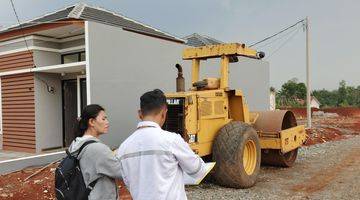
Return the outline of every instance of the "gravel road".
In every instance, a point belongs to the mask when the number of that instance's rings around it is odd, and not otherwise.
[[[209,182],[196,186],[190,186],[186,188],[188,199],[283,199],[360,199],[360,136],[356,136],[350,138],[338,141],[324,143],[302,148],[299,152],[298,158],[294,166],[290,168],[262,167],[260,173],[257,184],[253,187],[249,189],[234,189],[221,187]]]

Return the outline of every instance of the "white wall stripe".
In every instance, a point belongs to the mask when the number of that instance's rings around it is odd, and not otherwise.
[[[31,70],[30,67],[33,67],[31,66],[30,66],[29,65],[29,69],[14,70],[12,71],[2,72],[0,73],[0,77],[2,76],[11,75],[24,73],[28,73],[32,71]]]
[[[64,64],[54,65],[40,67],[32,68],[29,70],[32,72],[38,72],[45,71],[53,69],[67,68],[79,66],[83,66],[86,65],[86,62],[84,61],[80,62],[76,62]]]
[[[81,113],[81,88],[80,79],[85,78],[86,80],[86,75],[80,75],[78,76],[77,77],[77,103],[78,101],[77,106],[77,116],[80,117]]]
[[[20,158],[12,159],[1,161],[0,160],[0,165],[6,163],[17,161],[27,160],[29,159],[38,158],[50,156],[55,155],[62,155],[66,152],[64,151],[60,151],[58,152],[48,153],[32,156],[24,157]]]
[[[84,61],[80,62],[68,63],[67,64],[53,65],[40,67],[34,68],[30,68],[33,66],[29,66],[29,69],[25,69],[9,71],[5,72],[0,72],[0,77],[2,76],[18,74],[24,73],[35,72],[47,71],[48,70],[55,69],[68,68],[80,66],[85,66],[86,64],[86,62]]]
[[[65,38],[60,39],[47,37],[35,35],[30,35],[32,36],[27,36],[26,35],[25,40],[32,40],[36,39],[37,40],[53,42],[60,43],[77,40],[80,39],[84,38],[84,35],[73,36]],[[0,42],[0,46],[2,46],[15,43],[22,42],[24,41],[24,38],[17,38],[15,39],[9,40],[2,42]]]
[[[88,21],[85,21],[85,51],[86,69],[86,83],[87,101],[87,105],[91,104],[91,94],[90,85],[91,87],[90,80],[90,64],[89,59],[90,61],[89,52],[89,26]]]
[[[9,54],[16,53],[24,51],[33,50],[38,50],[52,52],[60,53],[64,53],[72,51],[85,49],[85,45],[81,45],[81,46],[72,47],[63,49],[58,49],[42,47],[34,46],[30,46],[27,48],[21,48],[8,51],[0,52],[0,56]]]

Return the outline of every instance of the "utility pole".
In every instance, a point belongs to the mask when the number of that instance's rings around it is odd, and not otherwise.
[[[306,37],[306,79],[307,97],[306,101],[307,109],[307,128],[311,128],[312,123],[311,122],[311,104],[310,106],[311,99],[311,95],[310,76],[310,66],[309,59],[310,54],[309,45],[309,19],[307,16],[305,21]]]

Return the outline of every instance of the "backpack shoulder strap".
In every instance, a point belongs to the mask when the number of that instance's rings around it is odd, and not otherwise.
[[[78,155],[79,155],[83,149],[84,148],[89,144],[98,142],[94,140],[90,140],[85,142],[84,142],[80,148],[79,148],[77,156]]]
[[[100,177],[99,178],[95,180],[88,185],[87,189],[91,191],[93,189]]]
[[[86,189],[86,190],[88,196],[96,184],[99,178],[90,183]],[[85,142],[84,143],[79,149],[78,156],[83,149],[85,147],[89,144],[98,142],[94,140],[90,140]]]

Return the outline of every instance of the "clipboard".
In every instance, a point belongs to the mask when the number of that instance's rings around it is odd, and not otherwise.
[[[192,177],[184,172],[183,174],[184,176],[183,175],[184,184],[187,185],[199,185],[201,182],[206,176],[213,168],[215,166],[216,162],[208,162],[210,163],[205,163],[205,166],[206,172],[202,177],[198,177],[196,178]]]

